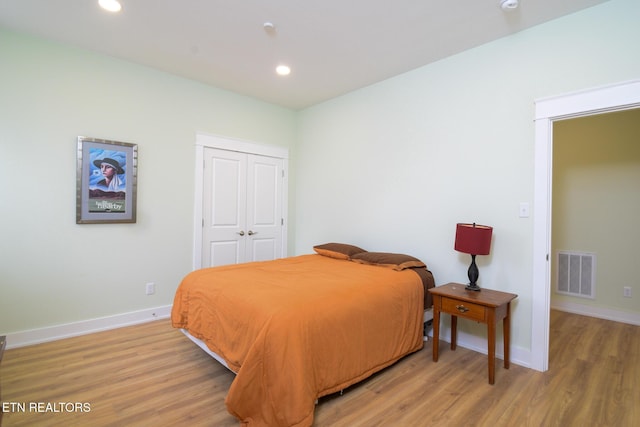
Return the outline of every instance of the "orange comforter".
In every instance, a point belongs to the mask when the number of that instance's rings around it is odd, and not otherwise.
[[[314,403],[317,398],[346,388],[422,347],[423,307],[423,286],[419,276],[410,270],[399,271],[316,255],[305,255],[272,261],[233,265],[199,270],[187,275],[177,290],[172,311],[172,323],[174,327],[186,329],[190,334],[204,341],[210,349],[222,357],[237,374],[225,399],[228,410],[248,426],[309,426],[313,423]]]

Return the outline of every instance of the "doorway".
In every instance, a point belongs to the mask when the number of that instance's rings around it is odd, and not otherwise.
[[[551,213],[552,150],[553,146],[553,122],[557,120],[591,115],[640,107],[640,79],[619,84],[556,97],[541,99],[535,102],[534,196],[533,265],[532,310],[531,368],[545,372],[548,368],[549,347],[550,299]]]
[[[623,286],[633,287],[636,281],[635,251],[640,235],[635,226],[640,206],[640,145],[637,140],[640,133],[640,109],[636,108],[554,122],[552,198],[552,254],[551,263],[552,279],[551,308],[594,317],[640,325],[640,307],[635,299],[624,297]]]

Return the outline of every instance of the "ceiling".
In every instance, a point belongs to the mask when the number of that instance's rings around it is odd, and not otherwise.
[[[103,11],[95,0],[0,0],[0,27],[43,37],[110,55],[295,110],[301,109],[422,66],[493,40],[606,1],[602,0],[521,0],[518,9],[504,12],[499,6],[499,0],[267,0],[120,0],[123,10],[116,14]],[[291,75],[284,77],[276,75],[275,66],[283,62],[291,67]],[[264,22],[273,22],[276,31],[265,31]]]

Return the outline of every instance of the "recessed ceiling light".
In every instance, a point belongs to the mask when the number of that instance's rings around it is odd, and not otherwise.
[[[268,33],[273,35],[276,31],[276,29],[275,25],[271,22],[265,22],[263,25],[264,30]]]
[[[285,65],[278,65],[276,68],[276,72],[278,75],[285,76],[290,74],[291,70],[289,66]]]
[[[500,2],[500,6],[503,10],[507,11],[509,10],[513,10],[517,8],[519,4],[518,5],[518,0],[501,0]]]
[[[112,12],[119,12],[122,8],[121,4],[116,0],[99,0],[98,2],[101,7],[106,10]]]

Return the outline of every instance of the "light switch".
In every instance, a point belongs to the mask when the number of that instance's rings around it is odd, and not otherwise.
[[[528,218],[530,215],[530,210],[529,203],[525,202],[521,202],[519,206],[519,217],[522,218]]]

